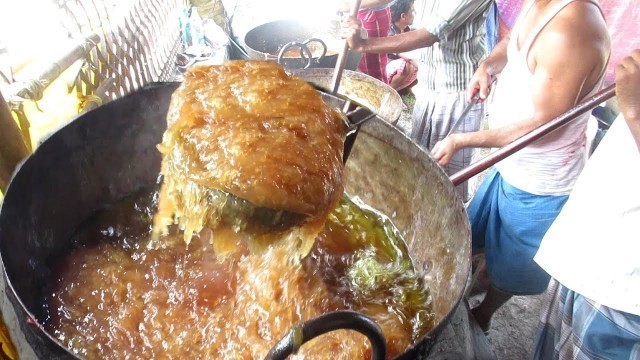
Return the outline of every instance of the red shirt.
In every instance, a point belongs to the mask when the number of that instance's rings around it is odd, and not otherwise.
[[[368,38],[379,37],[384,37],[388,36],[391,24],[391,17],[390,10],[388,7],[384,9],[376,11],[372,10],[363,10],[358,13],[358,18],[362,23],[362,27],[367,30]],[[386,53],[381,54],[365,53],[359,63],[358,70],[382,81],[388,83],[385,69],[388,62],[388,57]]]

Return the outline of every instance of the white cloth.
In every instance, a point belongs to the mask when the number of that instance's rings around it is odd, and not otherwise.
[[[589,114],[585,113],[568,124],[501,161],[496,166],[501,175],[510,185],[527,192],[538,195],[568,195],[586,161],[586,130]],[[539,33],[550,20],[573,0],[565,0],[558,3],[527,37],[519,50],[517,45],[523,22],[531,6],[524,11],[515,24],[507,50],[508,61],[498,80],[492,102],[488,106],[488,114],[489,128],[494,129],[533,118],[535,113],[532,90],[533,75],[530,71],[527,60],[529,51]],[[601,89],[602,79],[586,97]]]
[[[534,259],[546,271],[566,287],[599,303],[617,310],[640,316],[640,153],[624,119],[620,116],[613,124],[588,162],[565,206],[546,234]]]

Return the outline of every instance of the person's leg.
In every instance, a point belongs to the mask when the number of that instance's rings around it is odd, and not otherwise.
[[[407,71],[401,71],[394,74],[393,76],[389,78],[389,85],[397,91],[399,91],[403,88],[406,87],[408,80],[410,80],[411,74]]]
[[[411,139],[415,141],[417,144],[426,149],[428,146],[428,141],[430,133],[430,124],[433,113],[434,101],[435,100],[431,94],[422,84],[418,83],[414,90],[416,101],[414,105],[412,116]]]
[[[509,185],[499,174],[495,178],[497,199],[487,222],[485,234],[473,234],[473,236],[485,236],[485,250],[487,269],[492,285],[489,289],[487,295],[478,308],[474,309],[473,313],[480,325],[487,329],[494,313],[515,294],[520,295],[540,294],[547,288],[549,276],[533,259],[542,238],[566,201],[567,196],[541,196],[530,194]]]
[[[403,58],[399,58],[394,60],[389,61],[386,67],[387,77],[390,86],[399,92],[414,83],[417,77],[417,68],[412,61]]]
[[[499,190],[497,183],[499,176],[496,170],[494,169],[488,173],[466,210],[470,220],[472,240],[472,250],[474,254],[482,254],[485,248],[485,243],[487,231],[487,227],[490,222],[494,221],[493,217],[495,214],[497,194]],[[476,282],[481,283],[483,289],[488,289],[490,284],[485,269],[485,263],[484,259],[474,271],[473,282],[468,290],[470,296],[472,295],[473,287]]]
[[[483,331],[487,332],[489,330],[492,317],[496,311],[510,299],[512,295],[501,291],[492,286],[490,286],[482,302],[478,306],[471,310],[471,312],[477,322]]]
[[[566,306],[565,313],[571,309],[571,323],[570,330],[560,336],[556,347],[560,358],[595,359],[640,359],[640,316],[613,309],[589,299],[578,293],[568,291],[567,301],[572,300],[571,307]]]

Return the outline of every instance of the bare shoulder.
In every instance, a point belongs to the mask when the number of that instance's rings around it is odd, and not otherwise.
[[[555,20],[555,26],[562,28],[567,28],[567,33],[576,33],[591,37],[595,40],[604,40],[609,38],[607,27],[602,13],[599,7],[593,2],[586,0],[577,0],[567,5],[565,9],[558,14]]]
[[[553,48],[557,51],[569,51],[577,55],[575,51],[591,53],[595,55],[605,55],[609,53],[610,41],[609,34],[602,14],[597,6],[593,3],[587,0],[576,0],[568,5],[559,13],[554,18],[540,35],[544,39],[543,43]]]
[[[610,50],[610,40],[605,21],[598,7],[590,1],[584,0],[577,0],[566,6],[559,14],[554,17],[540,34],[533,49],[536,65],[547,62],[573,62],[572,67],[578,71],[586,71],[597,76],[606,65]]]

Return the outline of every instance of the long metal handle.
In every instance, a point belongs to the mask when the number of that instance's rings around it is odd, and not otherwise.
[[[341,52],[339,53],[331,84],[332,84],[331,91],[332,94],[337,94],[340,82],[345,65],[349,48],[347,40],[345,40],[343,48]],[[361,4],[361,0],[355,0],[353,7],[350,14],[352,16],[357,16]]]
[[[456,132],[459,127],[464,121],[464,120],[470,111],[479,101],[479,96],[475,96],[472,101],[467,104],[467,105],[460,116],[455,121],[447,134],[447,137]]]
[[[368,338],[371,344],[372,351],[371,360],[384,360],[386,356],[386,341],[382,330],[373,319],[361,313],[350,311],[336,311],[328,313],[294,326],[269,352],[266,356],[264,360],[284,360],[290,355],[295,354],[303,344],[319,336],[332,331],[343,329],[354,330],[363,334]]]
[[[447,135],[448,136],[456,132],[458,128],[464,121],[466,117],[470,111],[480,100],[480,96],[479,91],[470,103],[467,105],[460,116],[456,120],[453,124]],[[491,77],[490,87],[494,84],[497,78],[498,77]]]
[[[479,161],[456,173],[449,178],[455,186],[459,185],[483,171],[549,133],[565,125],[574,120],[579,116],[596,107],[601,103],[606,101],[615,96],[615,84],[612,84],[590,97],[571,109],[552,120],[526,134]]]

